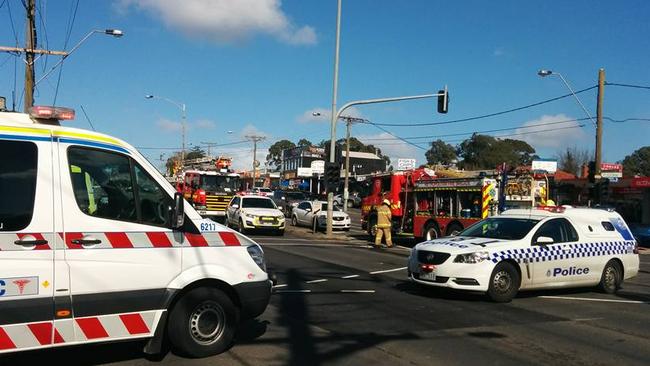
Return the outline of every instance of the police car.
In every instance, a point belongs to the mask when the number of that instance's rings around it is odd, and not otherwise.
[[[499,302],[509,302],[521,290],[568,287],[599,286],[605,293],[614,293],[619,289],[623,280],[636,276],[639,269],[638,247],[628,227],[618,213],[599,209],[560,207],[541,207],[534,209],[514,209],[481,221],[454,236],[420,243],[414,247],[408,260],[408,277],[418,284],[463,290],[484,292],[493,300]]]
[[[95,132],[61,127],[58,121],[73,118],[74,110],[51,107],[32,107],[30,114],[0,112],[0,306],[0,353],[70,345],[149,338],[145,352],[157,354],[165,337],[178,352],[191,357],[200,357],[221,353],[231,345],[240,320],[260,315],[268,305],[271,289],[263,252],[259,245],[242,235],[200,216],[136,149],[121,140]]]

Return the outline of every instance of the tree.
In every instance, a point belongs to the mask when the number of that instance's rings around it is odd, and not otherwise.
[[[288,140],[285,139],[278,141],[273,144],[269,147],[269,153],[266,157],[266,160],[269,166],[274,166],[277,170],[281,164],[282,155],[282,151],[286,149],[290,149],[296,147],[294,143]]]
[[[425,154],[428,164],[439,164],[448,165],[452,163],[457,157],[455,148],[451,145],[439,139],[431,143],[431,147]]]
[[[558,161],[558,169],[575,175],[580,177],[582,166],[589,163],[593,155],[590,151],[586,150],[581,150],[574,146],[575,147],[570,148],[566,148],[566,150],[557,153],[556,157]]]
[[[205,157],[206,155],[205,151],[203,150],[198,146],[194,146],[185,156],[186,161],[187,160],[194,159]]]
[[[501,140],[491,136],[475,134],[471,138],[464,140],[458,147],[457,154],[463,158],[463,161],[459,163],[460,167],[466,169],[493,169],[499,164],[504,162],[512,166],[529,165],[536,156],[534,148],[524,141],[511,139],[505,139]]]
[[[178,161],[179,163],[181,159],[181,153],[179,152],[174,152],[171,157],[168,158],[165,165],[167,173],[170,175],[172,175],[175,173],[174,170],[177,165]]]
[[[313,145],[312,142],[307,139],[303,138],[298,141],[297,146],[302,147],[308,147]]]
[[[628,177],[639,176],[650,176],[650,146],[645,146],[633,152],[632,154],[625,157],[622,163],[624,176]]]

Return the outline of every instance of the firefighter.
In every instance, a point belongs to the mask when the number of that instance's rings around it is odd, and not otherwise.
[[[382,204],[377,210],[377,220],[375,242],[375,247],[380,247],[382,240],[382,236],[386,236],[386,247],[393,247],[391,236],[391,224],[392,226],[391,215],[390,202],[388,199],[384,199]]]

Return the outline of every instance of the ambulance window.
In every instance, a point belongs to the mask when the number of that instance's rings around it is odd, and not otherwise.
[[[26,228],[32,219],[35,198],[37,171],[37,146],[32,142],[0,140],[0,149],[2,156],[0,163],[0,231],[17,231]]]
[[[172,205],[172,201],[169,195],[160,187],[156,181],[152,178],[138,165],[134,164],[135,181],[137,186],[138,198],[140,209],[140,222],[144,224],[159,226],[168,226],[169,214],[169,210]]]
[[[96,217],[126,221],[137,221],[137,216],[130,162],[128,157],[113,153],[91,149],[76,147],[70,147],[68,151],[68,158],[73,189],[76,201],[81,211],[88,215]]]

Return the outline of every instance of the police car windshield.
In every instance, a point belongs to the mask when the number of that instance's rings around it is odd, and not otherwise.
[[[276,208],[276,207],[272,200],[267,198],[266,198],[245,197],[242,201],[242,207],[245,208],[263,208],[272,209]]]
[[[526,236],[539,221],[534,219],[495,217],[493,218],[488,218],[479,222],[463,231],[458,235],[460,236],[509,240],[519,240]]]

